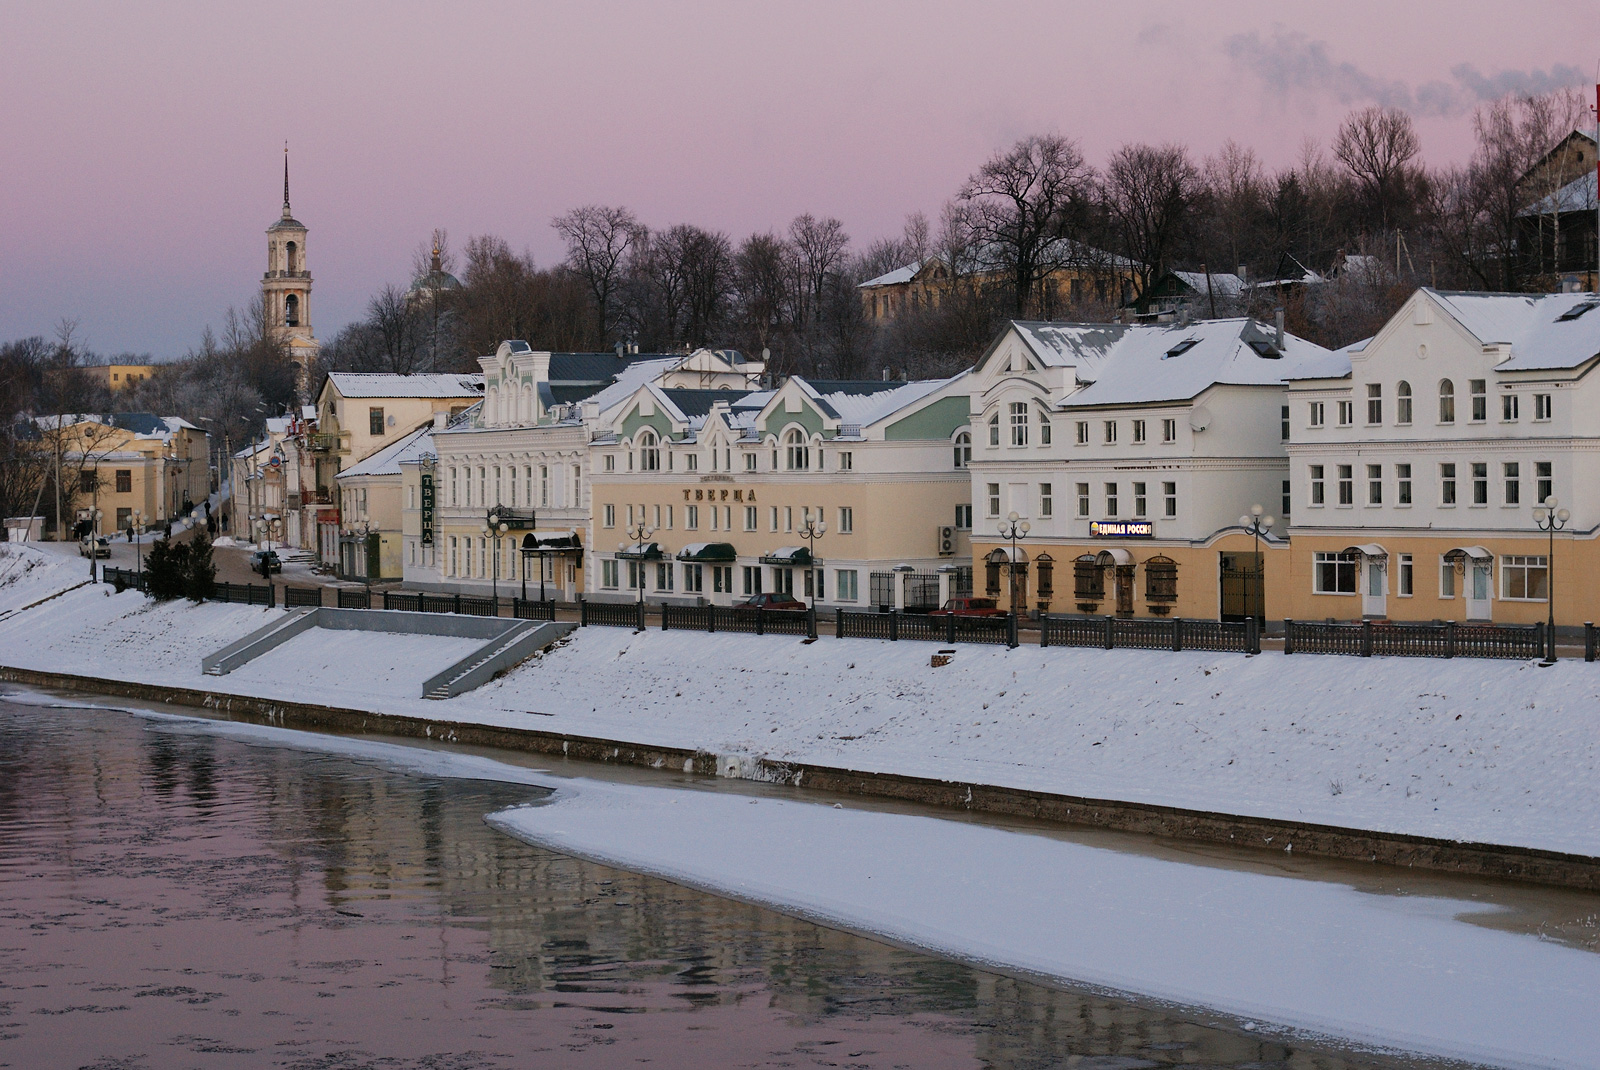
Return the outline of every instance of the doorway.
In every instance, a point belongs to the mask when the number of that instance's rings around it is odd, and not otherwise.
[[[1220,619],[1227,621],[1243,621],[1251,617],[1264,622],[1264,581],[1263,554],[1248,552],[1228,552],[1219,554],[1219,597]]]

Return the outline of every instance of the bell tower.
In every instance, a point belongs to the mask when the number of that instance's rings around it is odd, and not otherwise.
[[[292,217],[289,190],[288,147],[286,142],[284,164],[284,195],[281,218],[268,227],[268,262],[262,285],[264,309],[267,325],[285,345],[296,368],[296,379],[302,403],[308,390],[310,370],[321,347],[312,331],[310,299],[312,280],[307,264],[307,228]]]

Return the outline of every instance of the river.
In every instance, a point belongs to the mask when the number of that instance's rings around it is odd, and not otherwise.
[[[529,787],[396,773],[362,761],[240,741],[115,710],[43,707],[0,701],[0,1067],[207,1067],[372,1068],[563,1067],[982,1067],[1123,1070],[1170,1065],[1252,1068],[1440,1065],[1277,1035],[1205,1014],[1001,975],[530,846],[486,827],[483,815],[530,799]]]

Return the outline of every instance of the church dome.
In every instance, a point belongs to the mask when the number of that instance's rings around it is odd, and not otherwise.
[[[462,288],[462,284],[457,278],[442,268],[439,248],[434,248],[429,271],[416,277],[409,288],[409,293],[417,294]]]
[[[268,232],[291,229],[304,231],[308,229],[302,224],[290,216],[286,214],[275,222],[268,228]]]

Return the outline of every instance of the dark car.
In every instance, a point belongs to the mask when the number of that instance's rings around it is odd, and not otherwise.
[[[753,611],[758,609],[784,611],[805,611],[807,606],[790,595],[775,593],[760,593],[733,607],[739,610]]]
[[[282,562],[275,550],[260,550],[252,552],[250,559],[250,566],[252,571],[267,577],[273,572],[282,572]]]
[[[996,599],[984,597],[959,596],[950,598],[940,609],[931,611],[929,615],[938,615],[966,617],[1006,616],[1006,611],[998,607]]]

